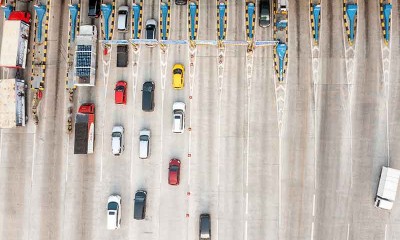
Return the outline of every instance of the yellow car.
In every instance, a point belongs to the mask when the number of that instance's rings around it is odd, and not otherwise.
[[[181,64],[175,64],[173,68],[173,80],[172,85],[174,89],[183,89],[184,85],[184,66]]]

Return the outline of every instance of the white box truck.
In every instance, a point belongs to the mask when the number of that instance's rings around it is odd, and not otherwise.
[[[379,183],[377,192],[375,200],[375,206],[380,208],[383,209],[388,210],[392,209],[394,201],[395,201],[398,184],[400,176],[400,170],[397,170],[392,168],[386,167],[382,167]]]

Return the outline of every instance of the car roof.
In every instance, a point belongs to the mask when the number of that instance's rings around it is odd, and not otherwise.
[[[112,130],[112,132],[122,132],[123,134],[124,130],[123,126],[114,126]]]
[[[122,10],[129,11],[129,7],[127,6],[121,6],[117,9],[120,10]]]
[[[155,19],[149,19],[146,21],[146,25],[153,25],[157,26],[157,23]]]

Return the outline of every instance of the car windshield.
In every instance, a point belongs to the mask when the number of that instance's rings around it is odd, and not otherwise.
[[[108,210],[117,210],[118,206],[118,203],[116,202],[109,202],[108,205]]]
[[[170,168],[170,171],[175,172],[177,172],[179,169],[179,167],[174,165],[173,164]]]
[[[182,74],[182,70],[180,69],[174,69],[173,74]]]
[[[113,132],[112,135],[112,137],[120,137],[123,135],[119,132]]]
[[[118,91],[123,91],[124,90],[124,86],[117,86],[116,89]]]
[[[179,120],[181,118],[180,115],[175,115],[174,119],[175,118],[177,120]]]
[[[150,92],[153,90],[152,85],[150,84],[147,85],[147,84],[143,86],[143,91]]]
[[[150,138],[146,135],[141,135],[140,137],[140,141],[148,141],[149,139]]]

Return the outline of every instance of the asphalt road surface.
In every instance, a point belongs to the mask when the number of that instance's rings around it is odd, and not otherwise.
[[[193,74],[190,78],[190,48],[186,45],[170,45],[164,54],[159,47],[140,46],[136,54],[130,45],[128,68],[116,68],[116,45],[105,57],[98,43],[96,87],[79,87],[75,93],[74,109],[86,102],[96,103],[95,151],[90,155],[73,155],[74,134],[66,134],[66,109],[68,98],[65,83],[67,65],[68,1],[52,1],[50,10],[48,59],[44,96],[39,108],[40,120],[38,127],[30,120],[25,128],[0,129],[0,239],[14,240],[119,239],[146,239],[157,240],[180,239],[198,239],[200,213],[211,214],[212,239],[237,239],[250,240],[273,239],[362,240],[377,239],[400,240],[400,204],[397,200],[391,212],[376,209],[373,204],[382,165],[400,169],[400,103],[399,36],[399,4],[393,0],[391,46],[385,47],[382,43],[378,1],[359,1],[356,40],[354,47],[348,44],[343,25],[343,2],[339,0],[322,0],[321,36],[319,46],[313,46],[310,31],[309,1],[289,1],[289,61],[287,78],[283,86],[285,93],[282,129],[278,129],[277,88],[272,47],[255,48],[251,65],[246,58],[246,46],[226,45],[222,65],[218,65],[219,49],[215,46],[196,46]],[[217,37],[217,14],[216,1],[200,0],[198,39],[214,41]],[[226,39],[231,40],[244,40],[246,35],[245,16],[245,1],[229,1]],[[187,6],[176,6],[172,0],[169,39],[188,39]],[[107,196],[118,193],[122,198],[122,221],[120,230],[112,231],[106,229],[106,212]],[[172,104],[179,100],[186,104],[186,126],[184,134],[172,134]],[[148,193],[146,217],[143,221],[133,220],[133,203],[135,191],[143,189]],[[142,86],[145,81],[153,81],[155,85],[155,112],[143,112],[141,108]],[[120,157],[111,154],[111,131],[116,124],[125,127],[125,150]],[[139,130],[151,129],[151,153],[148,159],[138,158]],[[172,157],[182,160],[180,186],[168,186],[168,163]],[[174,90],[171,85],[172,68],[175,63],[182,63],[186,69],[184,90]],[[114,100],[114,86],[119,79],[128,82],[127,105],[115,105]],[[159,20],[159,0],[146,0],[143,6],[143,22],[151,18]],[[260,28],[256,19],[255,36],[256,40],[272,40],[272,27]],[[100,33],[100,20],[87,18],[88,0],[82,0],[81,24],[96,24]],[[114,32],[113,39],[129,39],[129,33]],[[17,9],[34,9],[32,4],[17,3]],[[24,79],[30,79],[31,53]],[[2,79],[14,73],[3,69],[0,72]],[[131,2],[116,0],[116,8]]]

